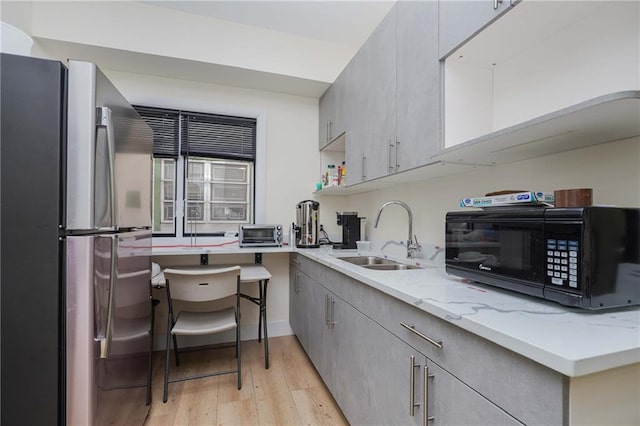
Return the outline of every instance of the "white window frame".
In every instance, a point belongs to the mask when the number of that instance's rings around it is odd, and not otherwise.
[[[261,110],[222,107],[218,109],[200,105],[176,105],[175,100],[160,102],[155,100],[145,102],[160,108],[190,110],[214,114],[238,116],[256,119],[256,154],[253,171],[254,175],[254,223],[266,223],[266,112]],[[174,206],[174,214],[175,236],[153,235],[153,245],[192,245],[215,244],[237,240],[235,232],[231,231],[225,237],[207,236],[199,236],[195,238],[185,234],[181,223],[184,216],[185,204],[184,185],[179,185],[180,179],[176,180],[176,198]],[[180,155],[176,162],[176,176],[185,176],[185,165],[184,156]]]

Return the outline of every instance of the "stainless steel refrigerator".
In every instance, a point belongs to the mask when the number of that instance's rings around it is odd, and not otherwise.
[[[1,386],[0,424],[6,425],[59,425],[142,424],[149,410],[152,303],[150,285],[151,261],[152,131],[98,68],[94,64],[77,61],[62,62],[5,54],[0,56],[0,130],[1,262],[0,266]]]

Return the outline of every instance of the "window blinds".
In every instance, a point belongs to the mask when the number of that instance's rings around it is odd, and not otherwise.
[[[256,156],[256,119],[172,110],[135,106],[139,113],[154,130],[154,156],[178,157],[178,152],[183,155],[254,161]]]
[[[174,158],[178,158],[179,124],[179,112],[171,110],[137,106],[134,107],[147,124],[152,128],[154,136],[153,139],[153,153],[155,157]]]

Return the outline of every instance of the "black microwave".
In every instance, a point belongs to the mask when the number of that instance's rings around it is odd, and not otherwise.
[[[446,270],[449,274],[557,302],[563,305],[588,309],[600,309],[640,304],[640,209],[607,207],[565,208],[523,207],[496,207],[478,211],[460,211],[446,213]]]

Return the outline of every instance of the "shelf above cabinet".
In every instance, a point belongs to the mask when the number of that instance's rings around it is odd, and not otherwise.
[[[625,139],[640,135],[640,90],[632,90],[613,93],[599,96],[577,104],[480,137],[449,148],[434,156],[433,160],[447,163],[477,165],[494,165],[527,159]]]
[[[435,161],[430,164],[365,182],[354,185],[349,185],[345,187],[328,187],[318,191],[314,192],[314,195],[323,196],[350,196],[392,187],[399,184],[415,182],[428,180],[450,175],[466,172],[478,167],[485,167],[481,165],[453,164],[439,161]]]

